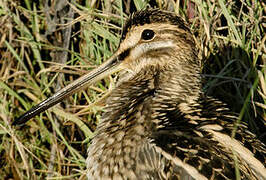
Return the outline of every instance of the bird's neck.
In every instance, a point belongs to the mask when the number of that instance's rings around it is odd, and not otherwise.
[[[126,81],[120,83],[119,86],[114,89],[111,96],[107,100],[105,111],[97,131],[97,136],[107,133],[105,137],[115,134],[119,136],[125,132],[142,136],[147,136],[149,131],[152,131],[148,128],[154,128],[152,120],[155,117],[150,117],[153,111],[161,110],[166,111],[170,110],[179,106],[189,106],[197,101],[201,93],[201,82],[199,72],[196,68],[183,67],[182,70],[173,68],[167,68],[167,70],[158,70],[157,67],[150,67],[140,72]]]
[[[132,166],[127,167],[132,168],[136,166],[136,162],[133,162],[142,146],[154,129],[156,129],[157,122],[153,120],[153,112],[158,108],[168,110],[167,108],[173,108],[180,103],[196,98],[190,96],[197,96],[198,92],[193,92],[193,88],[197,88],[199,81],[194,79],[198,76],[191,77],[187,72],[187,76],[179,77],[183,73],[171,72],[176,70],[159,71],[155,68],[151,68],[143,71],[126,81],[120,83],[120,85],[113,90],[112,95],[108,98],[105,112],[97,129],[96,135],[89,148],[88,159],[88,164],[95,164],[107,166],[113,166],[115,161],[122,163],[127,163],[124,157],[129,157],[132,161]],[[189,82],[189,85],[185,86],[180,83],[180,78],[184,81]],[[96,170],[90,172],[93,174],[102,173]],[[159,105],[163,103],[163,107]],[[194,82],[194,87],[192,87]]]

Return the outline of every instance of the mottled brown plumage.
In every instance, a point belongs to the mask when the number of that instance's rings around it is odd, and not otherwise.
[[[140,39],[130,48],[126,49],[127,55],[122,60],[126,62],[126,67],[133,71],[131,77],[119,84],[108,100],[105,113],[99,126],[95,137],[88,151],[88,177],[100,178],[127,179],[169,179],[191,177],[195,179],[235,179],[235,166],[231,147],[221,143],[213,137],[212,131],[225,134],[226,138],[230,138],[236,118],[225,107],[222,103],[209,97],[205,97],[201,91],[200,70],[200,62],[196,55],[194,42],[188,28],[183,21],[172,13],[155,10],[148,10],[135,13],[125,25],[121,42],[123,46],[128,47],[135,31],[147,29],[153,30],[158,37],[146,42]],[[244,125],[240,125],[236,135],[241,138],[243,144],[250,147],[255,156],[265,163],[265,147],[250,134]],[[239,168],[242,179],[255,179],[265,176],[265,167],[259,174],[250,168],[240,155],[237,155],[239,160]],[[134,49],[142,44],[155,42],[159,44],[161,40],[165,45],[169,41],[173,42],[173,47],[159,47],[145,52],[136,58],[134,54],[130,54]],[[188,166],[186,170],[183,166]],[[140,63],[144,64],[138,67]]]
[[[216,179],[236,179],[235,168],[239,169],[241,179],[266,179],[265,158],[265,146],[253,134],[248,131],[246,125],[240,124],[237,129],[235,138],[230,138],[237,118],[226,107],[223,103],[212,98],[205,96],[201,89],[200,64],[196,51],[193,37],[184,21],[173,13],[163,11],[156,9],[148,9],[133,14],[126,24],[124,28],[119,48],[105,64],[79,81],[84,81],[88,79],[92,82],[96,81],[101,74],[109,74],[118,68],[124,71],[120,77],[120,81],[107,100],[105,111],[88,151],[87,166],[87,179]],[[70,94],[65,92],[67,88],[74,89],[83,86],[81,82],[68,87],[47,101],[52,105],[57,102],[56,98],[61,99]],[[47,109],[39,105],[29,112],[26,118],[40,110]],[[24,121],[25,117],[19,120]],[[237,158],[237,167],[235,164]]]

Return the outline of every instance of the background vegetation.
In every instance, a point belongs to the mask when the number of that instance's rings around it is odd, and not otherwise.
[[[85,175],[85,168],[86,150],[103,110],[105,98],[116,82],[116,75],[111,76],[92,86],[72,96],[57,106],[34,118],[22,127],[16,127],[10,126],[14,119],[70,82],[99,65],[111,55],[118,45],[122,26],[130,13],[148,7],[157,7],[175,12],[188,21],[194,34],[202,63],[202,69],[204,81],[204,92],[225,101],[234,112],[240,113],[239,120],[247,122],[251,131],[258,135],[261,140],[265,139],[266,107],[266,73],[265,22],[266,6],[261,0],[152,0],[148,1],[142,0],[77,0],[39,0],[35,1],[27,0],[18,1],[10,0],[0,0],[0,168],[0,179],[83,179]]]

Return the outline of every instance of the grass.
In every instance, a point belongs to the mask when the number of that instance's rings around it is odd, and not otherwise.
[[[0,179],[12,178],[17,179],[84,179],[86,167],[85,163],[87,147],[103,111],[105,97],[116,82],[116,76],[111,76],[94,85],[74,95],[57,106],[36,117],[20,128],[11,127],[12,121],[31,107],[52,94],[60,88],[99,65],[113,53],[118,45],[121,32],[121,28],[129,14],[137,10],[144,8],[149,4],[156,5],[160,8],[173,10],[189,22],[196,39],[199,54],[203,62],[202,69],[204,80],[204,92],[225,101],[234,112],[240,113],[238,121],[246,121],[253,132],[261,139],[265,139],[266,105],[266,90],[265,85],[266,79],[265,30],[265,4],[258,0],[214,1],[193,0],[189,1],[178,1],[172,4],[162,0],[152,1],[132,0],[129,5],[126,0],[114,1],[81,1],[58,4],[52,2],[41,0],[33,2],[28,0],[20,1],[2,0],[0,4],[0,143]]]

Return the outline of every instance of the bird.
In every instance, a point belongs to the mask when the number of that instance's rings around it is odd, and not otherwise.
[[[36,106],[14,121],[12,125],[22,125],[36,115],[61,101],[78,90],[94,83],[115,72],[120,72],[117,85],[111,92],[106,101],[105,110],[98,125],[94,136],[88,148],[87,166],[86,173],[88,179],[194,179],[198,180],[213,179],[266,179],[265,157],[266,147],[254,134],[249,131],[247,125],[241,122],[236,125],[238,117],[228,109],[226,104],[212,97],[205,95],[202,89],[201,61],[198,55],[194,39],[188,24],[179,16],[174,13],[154,8],[150,8],[132,13],[123,28],[119,46],[112,56],[104,63],[97,68],[70,84]]]

